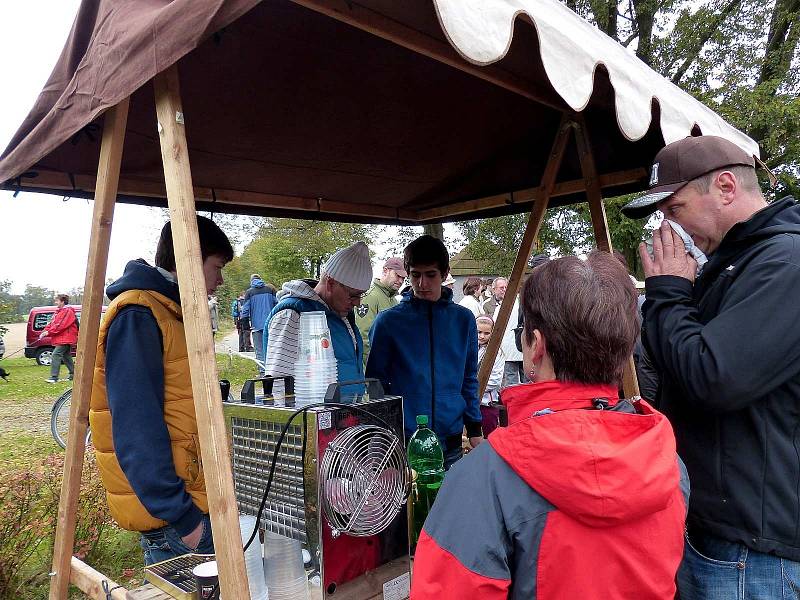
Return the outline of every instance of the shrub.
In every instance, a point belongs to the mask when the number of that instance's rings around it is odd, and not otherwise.
[[[0,480],[0,599],[21,598],[22,591],[47,580],[53,548],[64,462],[63,454],[54,454],[45,458],[40,464],[5,473]],[[74,555],[90,563],[104,529],[112,523],[93,452],[87,451],[83,465],[81,487],[76,520]]]

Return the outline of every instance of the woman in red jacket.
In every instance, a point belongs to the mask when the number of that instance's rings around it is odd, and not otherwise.
[[[74,365],[71,354],[72,346],[77,344],[78,334],[77,318],[74,309],[69,306],[69,296],[65,294],[57,294],[54,300],[57,310],[52,320],[41,333],[40,338],[48,337],[53,347],[50,377],[46,381],[50,383],[56,383],[59,379],[61,362],[63,361],[69,372],[68,380],[72,380],[74,375]]]
[[[685,516],[688,503],[688,478],[675,450],[674,434],[668,420],[641,399],[619,400],[617,389],[638,333],[636,291],[623,267],[609,253],[595,252],[584,261],[572,256],[552,261],[535,269],[524,286],[520,303],[524,314],[523,361],[530,383],[501,390],[501,400],[508,408],[509,427],[500,427],[449,471],[427,519],[416,552],[411,599],[462,600],[466,599],[587,600],[672,600],[675,595],[675,575],[683,553]]]

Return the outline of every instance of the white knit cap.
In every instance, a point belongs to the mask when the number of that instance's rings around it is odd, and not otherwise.
[[[367,290],[371,285],[373,274],[368,245],[360,241],[336,252],[325,262],[320,271],[336,281],[355,290]]]

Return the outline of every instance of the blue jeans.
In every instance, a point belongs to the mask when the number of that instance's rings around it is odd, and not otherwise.
[[[204,528],[199,544],[196,548],[189,548],[182,540],[180,534],[169,525],[150,531],[142,532],[140,543],[144,553],[144,559],[145,565],[149,565],[190,553],[207,554],[214,554],[214,546],[209,515],[205,515],[202,521]]]
[[[463,457],[463,450],[460,446],[452,449],[444,449],[443,455],[444,463],[444,468],[446,472],[450,467],[456,462]]]
[[[731,542],[703,532],[692,532],[691,537],[687,536],[683,560],[679,569],[677,579],[680,600],[776,600],[800,598],[800,563],[768,554],[757,552],[739,543]]]
[[[263,338],[264,330],[263,329],[259,330],[252,330],[252,336],[256,357],[260,361],[263,363],[265,360],[265,349],[263,346]],[[259,366],[259,371],[260,375],[264,376],[264,370]]]

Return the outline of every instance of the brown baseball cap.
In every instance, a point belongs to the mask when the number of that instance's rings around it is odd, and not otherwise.
[[[729,140],[715,136],[686,137],[666,146],[657,153],[652,166],[649,183],[650,189],[646,194],[626,204],[622,209],[623,215],[635,219],[646,217],[655,211],[658,203],[664,200],[693,180],[713,171],[727,167],[741,165],[755,168],[754,157]]]
[[[398,274],[403,277],[407,277],[407,273],[403,263],[403,259],[399,257],[390,257],[384,264],[384,268],[394,270]]]

